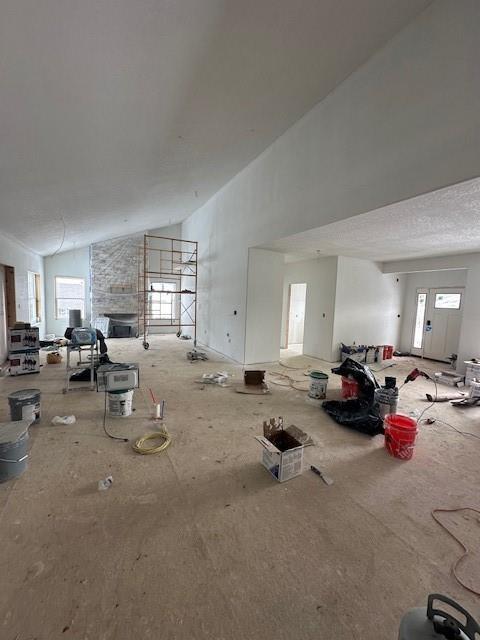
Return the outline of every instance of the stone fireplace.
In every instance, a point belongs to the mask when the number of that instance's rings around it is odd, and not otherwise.
[[[110,317],[109,337],[135,337],[138,332],[138,263],[143,236],[139,234],[96,243],[91,246],[91,279],[92,321],[101,316]]]

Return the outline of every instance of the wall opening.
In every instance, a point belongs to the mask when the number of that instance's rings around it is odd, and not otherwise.
[[[287,336],[286,344],[288,349],[299,354],[303,353],[304,334],[305,312],[307,288],[307,283],[295,283],[289,285]]]
[[[15,277],[14,267],[4,265],[0,265],[0,366],[6,361],[8,356],[7,339],[7,331],[8,327],[12,327],[16,321]]]

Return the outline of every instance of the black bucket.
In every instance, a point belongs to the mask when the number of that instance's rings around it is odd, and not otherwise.
[[[29,436],[28,429],[29,425],[28,421],[21,421],[0,425],[0,483],[5,482],[9,480],[20,476],[27,469],[28,455],[28,444]]]
[[[24,389],[11,393],[8,397],[10,408],[11,421],[26,420],[30,422],[39,423],[41,416],[41,393],[39,389]]]

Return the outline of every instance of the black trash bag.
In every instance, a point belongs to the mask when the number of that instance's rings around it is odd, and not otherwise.
[[[373,402],[375,389],[380,387],[369,367],[350,358],[346,358],[341,365],[332,369],[332,373],[347,377],[350,376],[359,384],[359,396]]]
[[[332,400],[323,402],[322,407],[328,415],[329,415],[338,423],[366,434],[372,436],[384,433],[383,421],[374,410],[373,402],[361,398],[343,401],[336,401]]]

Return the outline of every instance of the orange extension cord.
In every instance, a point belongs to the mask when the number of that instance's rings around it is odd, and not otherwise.
[[[434,520],[453,538],[458,542],[464,551],[464,553],[453,563],[452,572],[455,578],[460,585],[470,592],[480,597],[480,591],[474,589],[468,586],[461,580],[457,574],[457,569],[462,560],[469,555],[469,550],[452,532],[436,515],[438,513],[452,513],[467,510],[472,511],[480,515],[480,510],[470,507],[464,507],[460,508],[450,509],[437,508],[432,510],[431,514]]]

